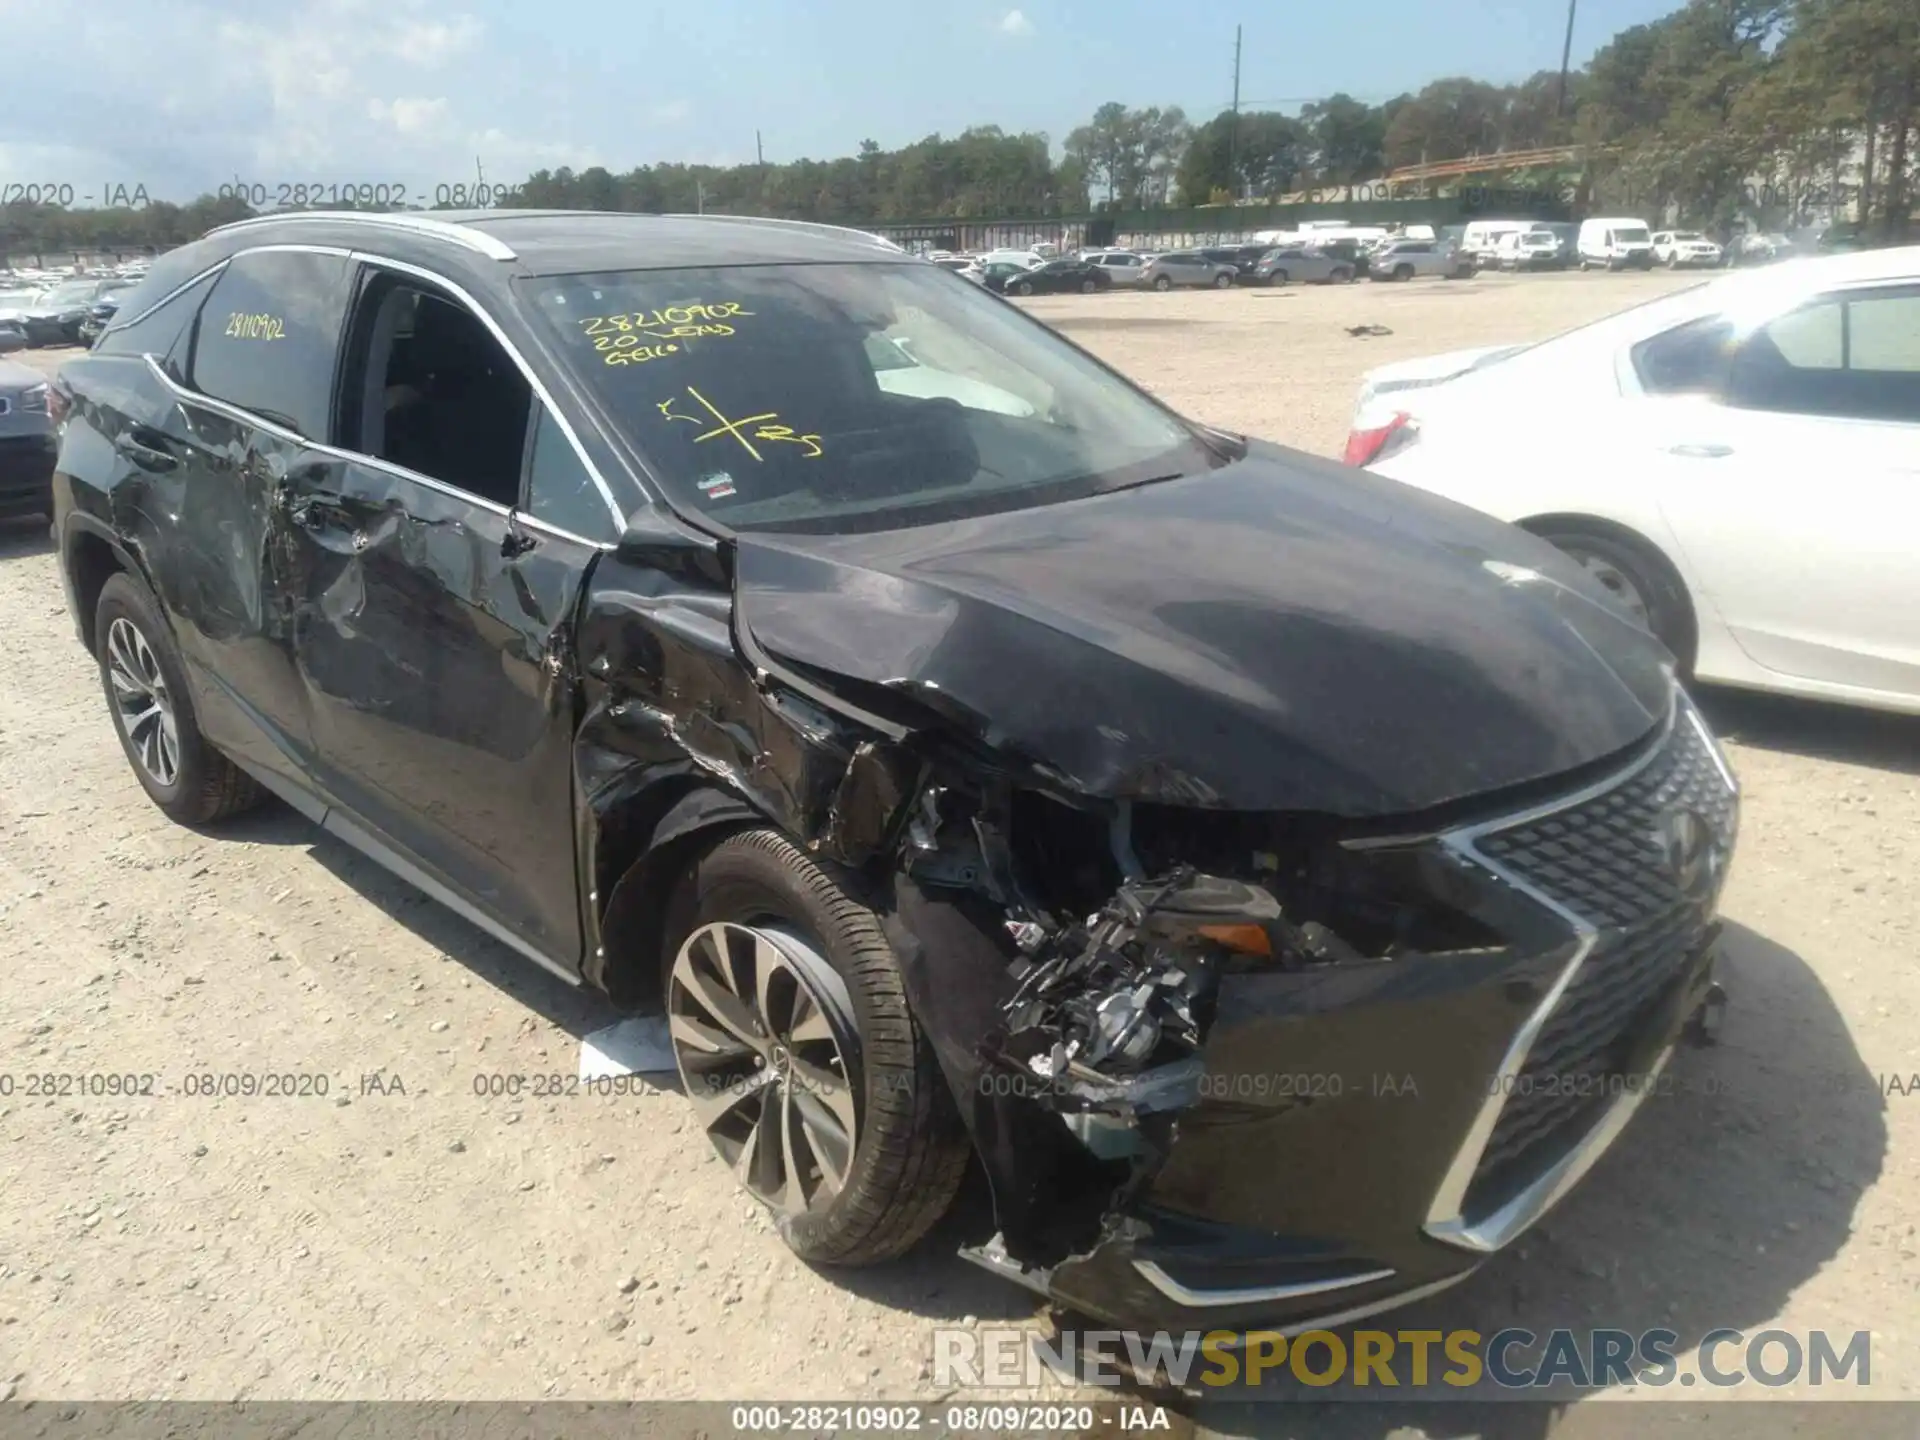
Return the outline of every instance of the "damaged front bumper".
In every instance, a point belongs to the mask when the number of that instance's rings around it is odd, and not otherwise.
[[[1271,887],[1183,872],[1127,882],[1105,911],[1049,934],[992,875],[991,847],[982,847],[990,901],[957,891],[947,870],[902,877],[891,923],[916,1010],[923,1017],[992,1181],[1000,1234],[970,1257],[1078,1312],[1135,1329],[1303,1328],[1355,1319],[1444,1289],[1524,1230],[1581,1178],[1651,1092],[1685,1024],[1713,993],[1714,909],[1737,824],[1737,786],[1706,729],[1682,697],[1664,729],[1611,776],[1523,812],[1422,836],[1346,843],[1357,863],[1418,882],[1437,907],[1465,917],[1483,942],[1443,950],[1357,945],[1318,923],[1297,923]],[[1006,977],[991,991],[966,979],[986,972]]]

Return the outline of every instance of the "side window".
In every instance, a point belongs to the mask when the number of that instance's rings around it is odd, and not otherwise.
[[[478,316],[448,295],[425,283],[374,270],[359,296],[352,327],[341,440],[343,447],[397,465],[507,509],[517,505],[532,395],[524,375]]]
[[[95,347],[95,353],[117,355],[151,355],[165,363],[189,330],[196,311],[212,289],[218,277],[217,273],[202,277],[148,313],[143,313],[146,301],[135,299],[138,309],[128,309],[127,323],[109,329],[102,334]],[[176,360],[166,366],[176,379],[184,380]]]
[[[1732,337],[1732,324],[1715,316],[1687,323],[1640,342],[1631,352],[1631,362],[1643,389],[1651,395],[1715,393],[1727,369],[1728,347]]]
[[[535,519],[590,540],[613,540],[612,519],[606,502],[570,441],[545,404],[535,401],[536,415],[528,464],[528,513]]]
[[[1771,321],[1747,339],[1733,363],[1727,399],[1730,404],[1746,408],[1841,418],[1920,423],[1920,288],[1902,287],[1827,296]]]
[[[327,436],[335,367],[345,310],[347,265],[345,257],[299,252],[270,251],[238,254],[216,280],[196,321],[188,381],[197,390],[316,439]]]

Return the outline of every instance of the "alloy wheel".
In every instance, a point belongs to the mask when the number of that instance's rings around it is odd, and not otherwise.
[[[826,1207],[844,1188],[857,1151],[860,1123],[847,1058],[851,1044],[845,988],[819,951],[793,932],[762,925],[717,922],[697,928],[683,943],[670,971],[667,1007],[671,1039],[682,1084],[711,1143],[751,1194],[776,1210],[792,1217]]]
[[[173,700],[154,651],[136,625],[123,616],[114,618],[108,632],[107,669],[113,696],[115,719],[143,770],[160,786],[172,787],[179,773],[180,744]]]
[[[1614,597],[1647,629],[1652,630],[1650,606],[1636,581],[1611,560],[1574,545],[1562,545],[1565,552]]]

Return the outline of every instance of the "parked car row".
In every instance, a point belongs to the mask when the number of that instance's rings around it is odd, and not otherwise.
[[[97,306],[109,297],[137,285],[139,276],[114,274],[71,277],[49,285],[24,284],[9,276],[0,276],[0,350],[82,343],[87,338],[83,333]]]

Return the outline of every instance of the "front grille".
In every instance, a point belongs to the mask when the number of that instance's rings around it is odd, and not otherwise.
[[[1594,943],[1542,1026],[1518,1074],[1503,1082],[1511,1087],[1466,1194],[1466,1213],[1484,1213],[1539,1173],[1621,1093],[1622,1067],[1641,1016],[1658,1000],[1707,938],[1712,904],[1736,825],[1735,794],[1684,702],[1668,734],[1645,764],[1613,788],[1551,814],[1480,834],[1473,846],[1486,858],[1596,928]],[[1710,863],[1686,874],[1661,840],[1669,816],[1692,811],[1710,835]]]

